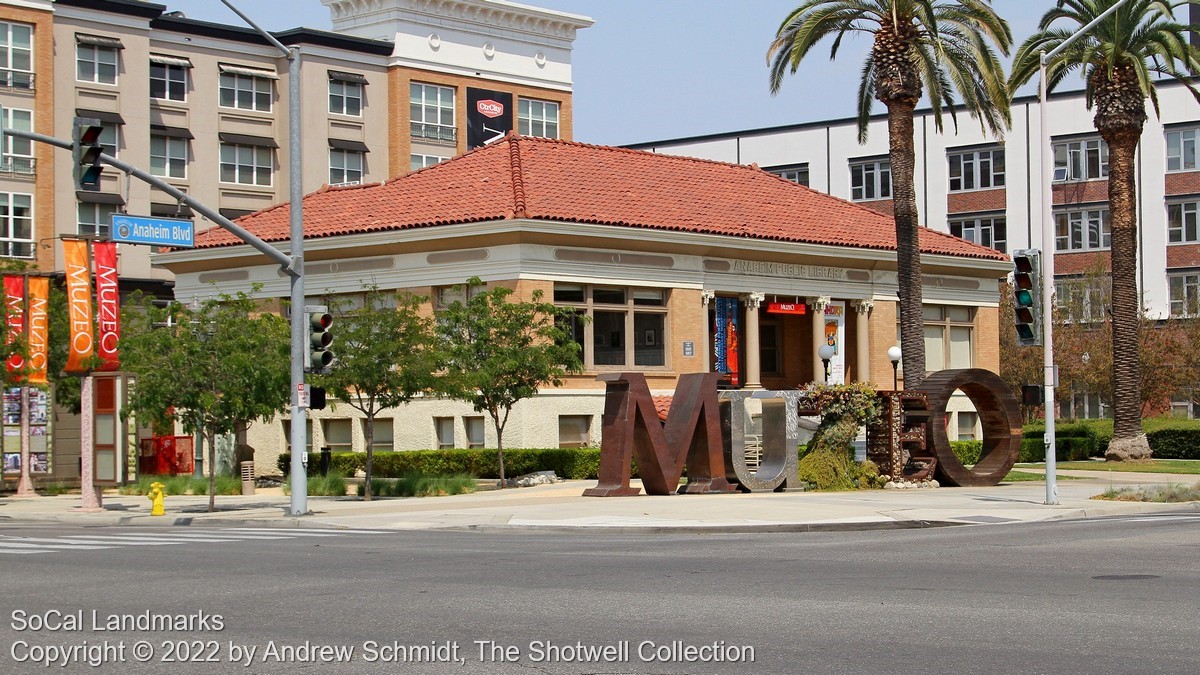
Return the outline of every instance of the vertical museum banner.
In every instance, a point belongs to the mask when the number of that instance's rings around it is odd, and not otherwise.
[[[119,369],[119,358],[118,345],[120,334],[120,322],[116,251],[116,242],[95,242],[93,247],[96,275],[97,322],[98,332],[96,344],[97,354],[101,360],[96,370],[105,371],[114,371]]]
[[[50,279],[44,277],[30,277],[28,281],[28,340],[30,365],[29,384],[46,384],[48,379],[48,312]]]
[[[845,350],[845,331],[846,301],[832,301],[824,308],[824,332],[826,344],[834,348],[834,353],[829,365],[829,371],[828,384],[845,384],[846,355]]]
[[[69,350],[65,372],[79,373],[88,371],[94,351],[94,335],[92,325],[92,309],[88,242],[84,240],[63,240],[69,327]]]
[[[468,150],[483,146],[501,139],[514,128],[513,95],[510,93],[467,87],[467,146]]]
[[[714,370],[729,376],[729,386],[740,387],[739,344],[739,301],[735,298],[715,298],[714,303],[715,310],[714,325]]]
[[[6,345],[20,344],[24,336],[25,330],[25,302],[24,277],[16,275],[4,275],[3,280],[5,298],[4,299],[6,325],[5,340]],[[11,373],[18,373],[25,368],[25,359],[21,353],[13,353],[6,361],[7,370]]]

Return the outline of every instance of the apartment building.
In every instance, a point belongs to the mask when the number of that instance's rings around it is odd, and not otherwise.
[[[232,219],[288,200],[289,60],[252,28],[197,21],[160,4],[131,0],[5,0],[0,5],[0,99],[7,125],[70,140],[75,117],[99,119],[105,152],[160,177]],[[447,0],[423,3],[384,2],[391,11],[375,12],[354,1],[325,0],[333,18],[333,31],[298,28],[272,34],[300,58],[303,192],[328,186],[382,181],[449,158],[510,132],[571,139],[571,44],[577,30],[593,23],[585,17],[490,0]],[[112,213],[193,218],[190,210],[162,191],[107,167],[97,191],[75,191],[68,152],[20,139],[10,139],[0,177],[0,255],[30,261],[38,270],[61,273],[63,262],[58,237],[79,235],[107,236]],[[123,293],[137,288],[168,295],[172,275],[150,265],[149,246],[120,245],[119,268]],[[197,232],[213,225],[197,216]]]

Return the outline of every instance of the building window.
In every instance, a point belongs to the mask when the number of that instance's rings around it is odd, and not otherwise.
[[[0,256],[16,258],[34,258],[34,245],[32,207],[33,195],[0,192]]]
[[[155,99],[177,101],[186,101],[188,71],[190,67],[177,63],[166,63],[167,58],[157,59],[152,55],[150,66],[150,96]],[[187,62],[185,59],[178,59],[170,58],[171,61]]]
[[[1106,275],[1093,277],[1055,278],[1055,307],[1062,315],[1064,321],[1071,322],[1080,322],[1089,323],[1107,320],[1111,300],[1111,278]]]
[[[434,417],[434,426],[437,449],[451,449],[455,447],[454,418],[450,417]]]
[[[761,321],[760,326],[760,370],[762,374],[779,375],[783,373],[783,367],[781,355],[782,335],[782,327],[780,323],[773,321]]]
[[[554,284],[554,301],[556,305],[573,308],[579,318],[570,325],[570,339],[580,345],[586,367],[626,366],[661,367],[666,365],[665,360],[667,337],[665,333],[668,311],[667,290],[654,288],[617,287],[568,284]],[[583,320],[583,316],[590,317],[590,321]]]
[[[291,452],[291,429],[292,427],[290,418],[283,421],[286,448],[287,452]],[[307,419],[305,425],[305,437],[311,449],[315,439],[313,433],[313,419]]]
[[[152,175],[180,179],[185,179],[187,175],[188,147],[188,139],[154,134],[150,138],[150,163]]]
[[[1053,178],[1054,182],[1091,180],[1108,177],[1108,145],[1101,139],[1091,139],[1057,143],[1053,145],[1054,162],[1055,162]]]
[[[946,369],[960,369],[973,367],[973,340],[974,318],[973,308],[962,306],[949,306],[923,305],[924,323],[924,340],[927,371],[938,371]],[[897,327],[897,340],[899,340],[899,327]]]
[[[989,247],[1001,252],[1006,252],[1006,219],[1002,216],[986,216],[982,217],[953,220],[949,222],[951,234],[977,244]]]
[[[978,413],[972,412],[961,411],[956,413],[957,419],[957,441],[968,441],[977,440],[978,436],[976,431],[978,424]]]
[[[112,213],[118,212],[118,205],[87,202],[79,202],[78,207],[78,228],[77,233],[81,235],[92,235],[100,237],[108,237]]]
[[[469,417],[462,417],[466,431],[467,443],[468,448],[483,448],[485,443],[485,426],[483,417],[475,416]]]
[[[1073,419],[1097,419],[1110,417],[1108,403],[1098,394],[1080,390],[1072,390],[1071,411]]]
[[[530,99],[520,99],[518,105],[518,132],[523,135],[558,139],[559,135],[559,103],[555,102]]]
[[[329,113],[350,116],[361,116],[363,93],[363,84],[356,82],[346,81],[338,79],[329,79]]]
[[[115,47],[92,44],[80,43],[76,45],[77,81],[112,85],[116,84],[118,68],[118,51]]]
[[[395,449],[394,444],[394,433],[393,420],[390,418],[378,418],[374,419],[372,446],[375,451],[392,451]]]
[[[1179,273],[1168,273],[1170,314],[1174,317],[1192,317],[1200,315],[1200,272],[1194,271]]]
[[[1200,203],[1194,202],[1176,203],[1167,205],[1168,213],[1168,230],[1170,243],[1195,243],[1200,240],[1197,230],[1197,213]]]
[[[0,171],[29,175],[34,173],[35,161],[33,154],[33,140],[9,135],[5,137],[3,163],[0,167]],[[4,115],[4,123],[8,128],[26,131],[32,131],[32,111],[5,107],[3,111]]]
[[[1106,208],[1100,209],[1084,209],[1056,212],[1054,215],[1056,228],[1055,251],[1105,250],[1111,246],[1111,234],[1110,211]]]
[[[1005,183],[1005,152],[1002,148],[949,154],[949,188],[951,192],[1003,187]]]
[[[793,166],[769,168],[765,170],[787,180],[805,186],[809,186],[809,168],[807,164]]]
[[[577,448],[588,447],[590,443],[590,427],[592,420],[591,415],[560,415],[558,419],[559,425],[559,448]]]
[[[272,186],[274,166],[274,150],[268,147],[222,143],[220,150],[220,182],[250,185]]]
[[[1200,129],[1192,128],[1166,132],[1167,155],[1167,171],[1192,171],[1197,169],[1196,141]]]
[[[120,133],[119,128],[121,125],[115,123],[101,122],[102,131],[99,137],[99,142],[102,148],[102,152],[114,157],[118,156],[119,143]]]
[[[343,184],[357,184],[361,182],[363,175],[364,155],[361,151],[334,149],[329,150],[329,181],[330,185]]]
[[[850,163],[851,181],[851,200],[860,201],[891,198],[891,183],[890,160],[885,159]]]
[[[414,171],[446,161],[450,158],[448,157],[418,154],[411,154],[410,161],[411,170]]]
[[[334,452],[353,452],[353,427],[354,421],[349,419],[330,419],[324,421],[324,445]]]
[[[1195,419],[1200,418],[1200,388],[1193,387],[1174,395],[1171,404],[1171,416],[1189,419]]]
[[[32,43],[33,27],[27,24],[0,22],[0,86],[24,89],[32,89],[34,80],[32,69]]]
[[[273,96],[273,80],[269,78],[231,72],[221,72],[219,80],[219,105],[223,107],[262,112],[270,112],[272,108]]]
[[[410,125],[412,138],[435,141],[456,142],[455,109],[455,89],[428,84],[410,83]]]

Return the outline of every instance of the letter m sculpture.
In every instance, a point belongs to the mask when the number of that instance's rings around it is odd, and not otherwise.
[[[599,376],[599,380],[606,382],[606,396],[602,424],[602,444],[598,485],[583,492],[584,496],[636,496],[640,489],[630,486],[631,462],[636,458],[639,474],[647,494],[666,495],[675,490],[686,464],[688,481],[679,493],[714,493],[735,491],[736,485],[727,481],[717,391],[718,373],[685,374],[679,378],[665,426],[660,420],[642,373],[613,373]]]

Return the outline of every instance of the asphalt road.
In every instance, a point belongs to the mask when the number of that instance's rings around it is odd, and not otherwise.
[[[865,532],[733,535],[591,535],[527,531],[343,533],[162,528],[1,528],[0,672],[90,672],[535,673],[1117,672],[1200,673],[1200,516],[1190,515]],[[156,614],[179,626],[147,627]]]

